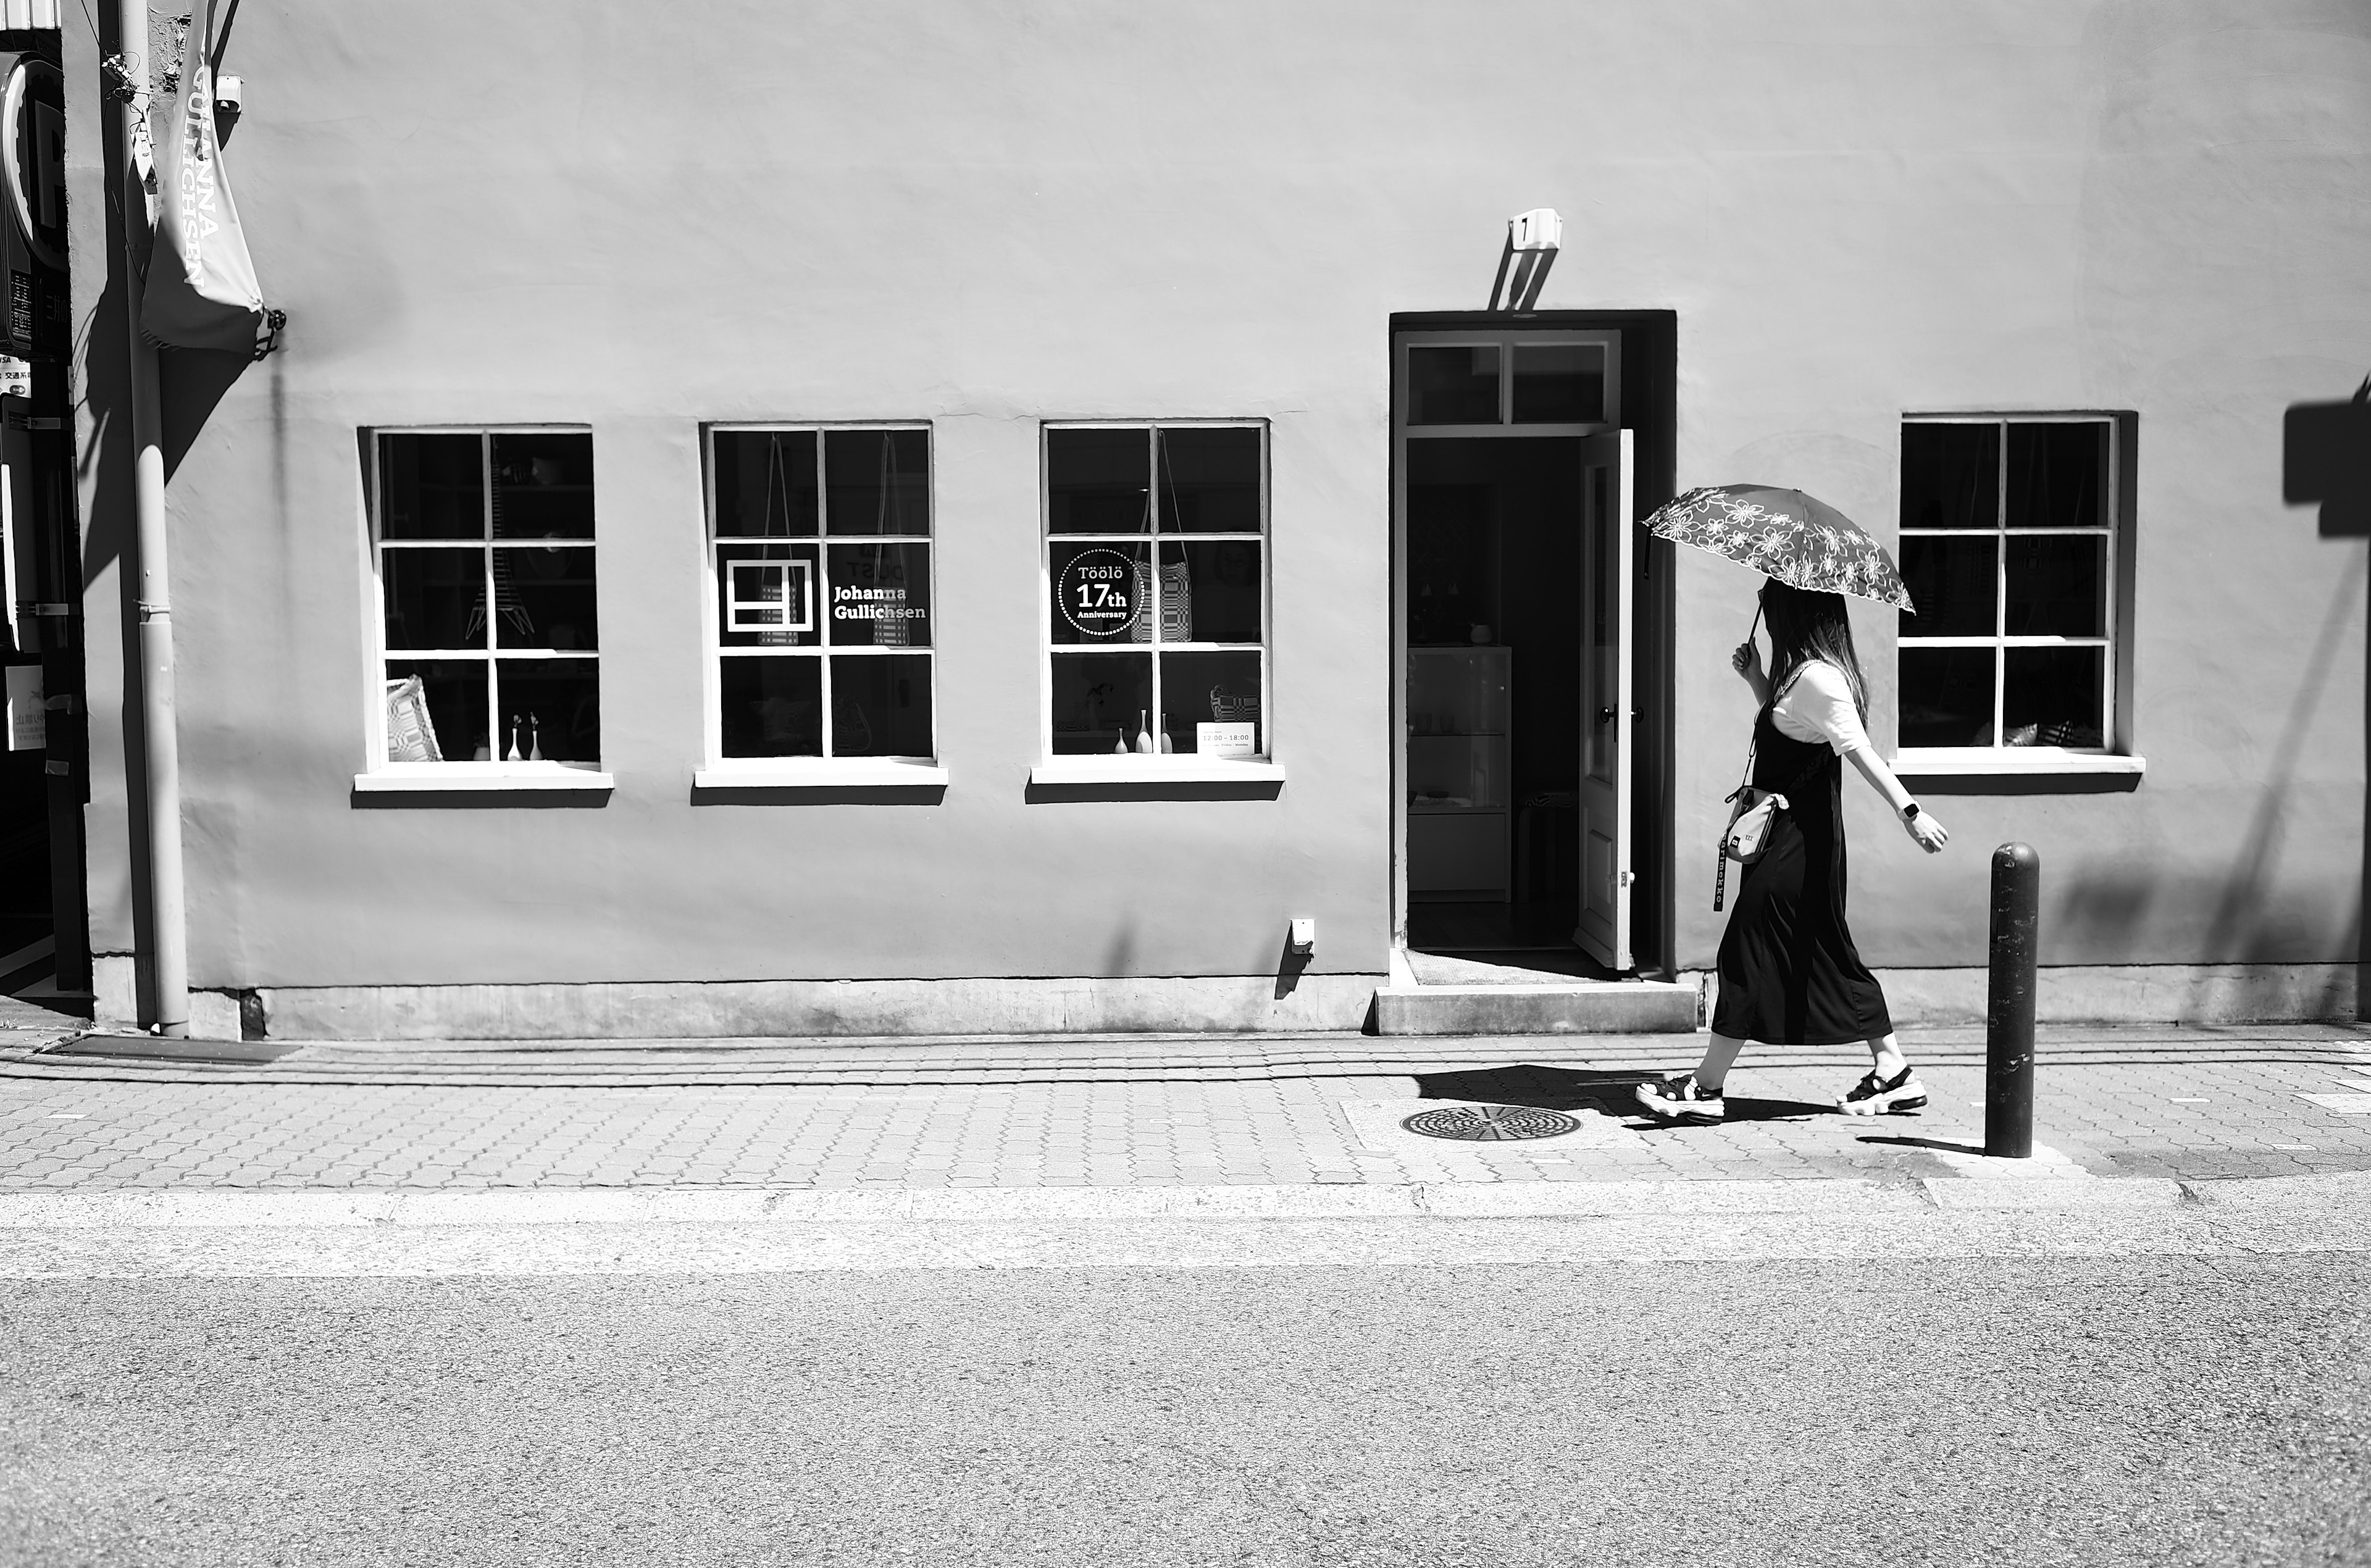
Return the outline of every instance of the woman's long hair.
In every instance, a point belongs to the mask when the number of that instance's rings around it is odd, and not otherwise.
[[[1798,590],[1772,578],[1761,590],[1761,605],[1769,629],[1773,655],[1769,686],[1775,698],[1807,662],[1824,659],[1840,668],[1845,676],[1862,723],[1866,724],[1868,714],[1865,681],[1856,657],[1845,599],[1839,593]]]

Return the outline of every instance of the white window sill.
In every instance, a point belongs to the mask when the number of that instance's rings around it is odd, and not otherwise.
[[[783,758],[722,763],[695,771],[693,782],[696,791],[807,789],[823,790],[891,787],[943,788],[950,782],[947,768],[929,763],[882,759],[811,759]]]
[[[378,769],[354,776],[353,787],[358,792],[508,791],[591,791],[614,790],[615,781],[612,774],[553,762],[481,763],[391,763]]]
[[[1033,768],[1029,781],[1035,785],[1084,785],[1139,782],[1283,782],[1286,774],[1282,765],[1264,759],[1208,758],[1196,755],[1070,755],[1042,762]]]
[[[2004,748],[1944,748],[1900,753],[1890,764],[1895,774],[1911,777],[1964,777],[2138,776],[2145,773],[2145,759],[2142,756],[2061,751],[2053,748],[2007,747]]]

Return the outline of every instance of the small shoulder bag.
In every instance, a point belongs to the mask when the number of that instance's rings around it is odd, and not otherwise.
[[[1731,816],[1722,836],[1712,907],[1716,913],[1724,908],[1726,868],[1730,859],[1752,865],[1766,852],[1778,813],[1789,807],[1787,792],[1798,788],[1823,766],[1826,757],[1816,758],[1781,790],[1764,790],[1751,785],[1756,745],[1750,743],[1743,777],[1739,787],[1723,800],[1733,806]]]

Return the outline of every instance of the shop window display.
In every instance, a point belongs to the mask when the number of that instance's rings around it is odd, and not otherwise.
[[[715,608],[717,754],[725,758],[821,757],[929,760],[934,757],[931,444],[927,427],[721,427],[710,431],[710,546]]]
[[[2116,423],[2112,416],[1919,418],[1903,425],[1901,565],[1917,613],[1901,617],[1899,633],[1900,744],[1905,751],[2036,747],[2093,753],[2107,751],[2115,731],[2118,555],[2129,543],[2120,536]]]
[[[382,672],[387,701],[387,761],[397,763],[549,763],[590,771],[600,767],[600,691],[592,436],[584,431],[381,431],[375,440],[374,552],[380,591]]]
[[[1253,423],[1048,425],[1043,432],[1050,755],[1194,755],[1214,759],[1246,759],[1268,755],[1266,638],[1266,428]]]

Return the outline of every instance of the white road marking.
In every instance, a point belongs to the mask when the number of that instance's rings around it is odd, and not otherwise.
[[[2359,1213],[2342,1228],[2316,1210],[2300,1218],[2211,1219],[2168,1208],[1931,1212],[1914,1217],[1859,1216],[1807,1225],[1799,1216],[1588,1216],[1486,1220],[1088,1221],[1070,1224],[697,1225],[24,1232],[0,1237],[0,1278],[515,1276],[569,1274],[710,1274],[908,1269],[1599,1265],[1613,1262],[1928,1257],[2193,1255],[2371,1251],[2371,1227]]]
[[[2343,1114],[2357,1114],[2371,1113],[2371,1093],[2336,1094],[2302,1093],[2299,1098],[2332,1112]]]
[[[785,1193],[683,1190],[629,1193],[156,1194],[145,1209],[121,1194],[0,1194],[0,1278],[526,1276],[617,1274],[676,1275],[896,1269],[1561,1265],[1754,1260],[2371,1252],[2371,1172],[2185,1184],[2143,1179],[2006,1182],[1498,1182],[1434,1187],[1078,1189]]]

